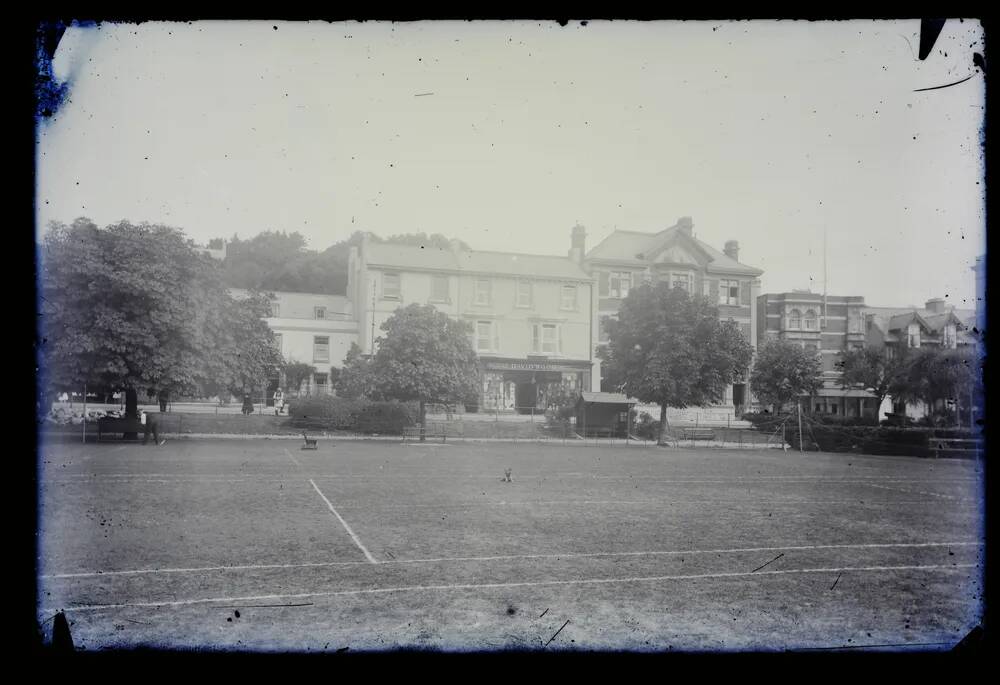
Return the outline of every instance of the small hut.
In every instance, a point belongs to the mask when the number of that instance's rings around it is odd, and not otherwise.
[[[624,394],[601,392],[582,392],[576,404],[576,427],[577,433],[585,437],[627,437],[629,426],[629,412],[632,406],[636,404],[636,400],[628,399]]]

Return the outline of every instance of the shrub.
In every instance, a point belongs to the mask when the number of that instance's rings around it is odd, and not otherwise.
[[[639,412],[636,418],[636,410],[632,409],[632,420],[633,434],[637,437],[647,440],[653,441],[658,440],[659,426],[659,421],[655,419],[647,412]]]
[[[288,408],[292,425],[305,428],[353,431],[369,433],[402,434],[404,427],[414,425],[417,420],[418,409],[414,403],[386,402],[379,402],[360,399],[352,399],[323,395],[297,398],[290,401]]]

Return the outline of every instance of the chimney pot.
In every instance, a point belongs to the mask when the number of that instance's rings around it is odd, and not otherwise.
[[[725,243],[724,254],[735,261],[739,261],[738,257],[739,255],[739,245],[738,241],[734,240],[730,240]]]
[[[926,301],[925,306],[926,309],[936,314],[946,311],[945,300],[941,298],[933,298]]]

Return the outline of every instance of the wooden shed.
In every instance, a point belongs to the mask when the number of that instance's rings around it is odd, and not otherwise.
[[[636,404],[636,400],[628,399],[624,394],[601,392],[582,392],[576,404],[576,432],[580,435],[586,437],[627,437],[629,425],[629,412],[632,406]]]

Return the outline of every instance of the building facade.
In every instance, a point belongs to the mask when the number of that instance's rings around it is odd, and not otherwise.
[[[739,243],[734,240],[728,241],[721,252],[695,237],[691,217],[682,217],[675,225],[656,233],[650,233],[616,230],[587,253],[585,249],[585,230],[580,226],[573,228],[571,258],[580,258],[584,270],[595,279],[597,286],[597,304],[595,314],[599,335],[595,344],[605,343],[608,337],[603,322],[616,316],[623,300],[631,289],[647,282],[666,282],[695,294],[710,297],[718,306],[721,320],[735,320],[746,339],[755,347],[757,339],[757,300],[762,270],[739,262]],[[752,402],[746,379],[729,386],[717,409],[729,415],[739,416]]]
[[[373,242],[366,237],[359,248],[351,248],[347,292],[355,307],[359,345],[365,354],[374,354],[382,325],[396,309],[413,303],[429,304],[453,318],[469,323],[470,341],[480,360],[484,376],[479,408],[489,411],[528,412],[545,406],[545,396],[560,385],[577,391],[590,390],[594,383],[594,331],[595,282],[576,262],[565,257],[466,250],[454,240],[448,249]]]
[[[784,293],[771,293],[758,296],[757,316],[758,346],[768,340],[779,339],[794,343],[821,357],[823,386],[814,396],[799,398],[806,412],[846,416],[874,416],[878,410],[874,396],[870,393],[856,389],[842,389],[840,381],[842,374],[837,365],[840,353],[864,348],[866,340],[864,321],[865,302],[863,296],[843,296],[815,294],[807,290]]]
[[[915,307],[896,308],[888,307],[870,307],[863,310],[865,322],[866,345],[885,350],[888,355],[899,354],[901,349],[914,349],[932,347],[953,349],[977,344],[978,338],[973,330],[977,310],[956,308],[947,304],[943,298],[934,298],[927,301],[923,308]],[[912,418],[919,418],[927,414],[927,408],[920,402],[907,403],[888,397],[879,411],[880,418],[888,413],[905,414]]]
[[[331,394],[333,385],[331,368],[341,368],[351,344],[359,341],[358,324],[350,301],[345,296],[277,291],[263,291],[271,298],[271,313],[265,320],[273,332],[276,345],[285,361],[306,363],[314,368],[314,372],[297,388],[286,387],[284,378],[277,377],[270,380],[267,395],[269,399],[279,386],[288,394]],[[234,295],[246,294],[245,290],[231,289]]]

